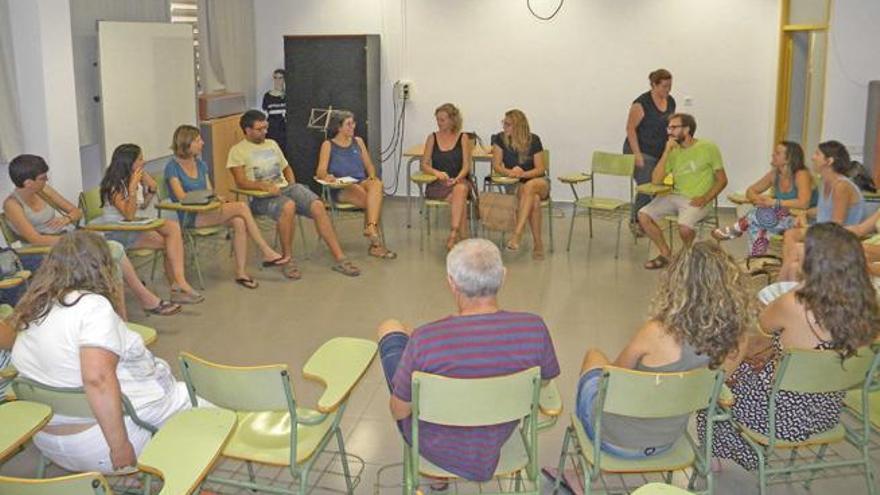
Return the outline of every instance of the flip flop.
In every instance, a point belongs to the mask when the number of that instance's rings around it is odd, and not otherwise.
[[[660,269],[666,267],[670,261],[663,255],[659,255],[653,259],[648,261],[644,266],[645,269],[654,270]]]
[[[152,308],[142,308],[147,315],[168,316],[178,313],[182,310],[182,305],[170,301],[164,300],[160,300],[159,304]]]
[[[711,235],[715,240],[720,241],[736,239],[742,235],[742,232],[737,231],[728,226],[729,227],[718,228],[714,229],[711,233]]]
[[[242,277],[240,278],[236,278],[234,281],[238,284],[246,288],[251,289],[255,289],[259,287],[259,284],[252,278],[246,278]]]
[[[184,292],[183,290],[175,288],[171,290],[171,302],[183,304],[197,304],[203,302],[205,298],[200,294],[194,291],[190,292]]]
[[[262,264],[263,267],[268,267],[281,266],[285,265],[288,261],[284,261],[286,257],[282,256],[273,260],[267,261],[263,261]]]

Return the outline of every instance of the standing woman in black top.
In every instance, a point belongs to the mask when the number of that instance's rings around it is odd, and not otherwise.
[[[544,258],[543,242],[541,238],[541,202],[549,196],[549,181],[545,178],[546,166],[544,162],[542,143],[538,135],[530,133],[528,121],[524,113],[516,108],[506,112],[502,122],[503,131],[492,136],[492,166],[494,172],[504,176],[518,178],[521,183],[517,189],[518,202],[517,223],[514,232],[506,246],[507,250],[518,251],[527,220],[531,228],[533,239],[533,259],[539,260]]]
[[[428,199],[446,200],[450,203],[451,227],[446,246],[449,251],[463,236],[462,226],[467,224],[466,202],[471,188],[469,178],[471,163],[472,142],[468,135],[462,132],[462,117],[457,107],[450,103],[445,103],[434,110],[438,131],[427,135],[421,166],[423,172],[437,177],[436,181],[426,185],[425,194]]]
[[[670,94],[672,83],[672,76],[670,72],[662,68],[649,73],[651,89],[634,100],[629,111],[626,127],[626,140],[623,147],[623,153],[635,155],[634,179],[638,185],[650,182],[653,170],[662,155],[667,138],[667,120],[676,110],[676,101]],[[639,193],[636,197],[631,213],[630,227],[635,235],[641,236],[643,233],[637,219],[637,212],[651,200],[650,196]]]
[[[286,72],[282,69],[276,69],[273,73],[273,89],[264,94],[262,104],[262,109],[266,113],[269,126],[267,134],[268,138],[276,141],[286,158],[288,153],[286,142],[286,107],[287,103],[285,82]]]

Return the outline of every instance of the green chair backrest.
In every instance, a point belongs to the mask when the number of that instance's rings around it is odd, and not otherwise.
[[[12,387],[16,397],[20,400],[25,400],[45,404],[51,407],[53,412],[67,416],[82,418],[95,418],[83,388],[62,388],[49,386],[19,375],[12,381]],[[122,398],[123,413],[131,418],[135,423],[153,433],[158,429],[154,426],[145,422],[138,417],[128,398],[123,394]]]
[[[0,476],[0,495],[112,495],[112,491],[106,480],[101,474],[94,472],[87,472],[54,478],[44,479],[29,479]]]
[[[550,161],[550,152],[547,148],[542,151],[543,157],[543,159],[545,167],[545,175],[549,176],[551,159]]]
[[[470,426],[484,426],[520,420],[533,412],[540,388],[540,371],[538,367],[534,367],[509,375],[485,378],[458,379],[420,372],[413,373],[411,388],[413,399],[419,419],[436,424],[465,427]]]
[[[7,246],[11,246],[14,242],[21,240],[19,236],[14,232],[9,224],[7,219],[5,213],[0,212],[0,231],[1,231]]]
[[[722,379],[722,371],[702,368],[676,373],[657,373],[638,371],[610,366],[605,366],[602,378],[607,381],[603,406],[603,412],[639,418],[662,418],[688,414],[707,407],[712,403],[716,387],[720,390]]]
[[[180,356],[181,367],[191,398],[200,397],[219,407],[239,411],[295,411],[294,397],[286,365],[270,365],[247,367],[228,366],[210,362],[183,351]]]
[[[858,348],[857,354],[842,361],[840,356],[836,351],[828,350],[819,351],[815,350],[791,349],[785,351],[777,375],[777,389],[800,393],[821,393],[848,390],[863,383],[870,368],[875,355],[869,347]]]
[[[89,222],[103,214],[103,210],[101,206],[100,188],[96,187],[82,192],[80,196],[80,208],[83,210],[85,222]]]
[[[13,310],[13,306],[6,304],[0,304],[0,319],[4,319],[8,317],[12,314]]]
[[[625,154],[611,153],[600,151],[593,151],[591,168],[593,174],[600,174],[616,176],[628,177],[632,176],[635,164],[635,156],[630,154]]]

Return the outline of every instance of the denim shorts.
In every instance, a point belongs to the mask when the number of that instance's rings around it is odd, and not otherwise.
[[[596,437],[593,428],[593,412],[594,404],[599,392],[599,384],[603,372],[602,368],[594,368],[583,374],[579,379],[576,403],[576,416],[581,423],[587,436],[592,440]],[[602,441],[601,450],[617,457],[629,459],[644,459],[667,451],[673,445],[668,445],[657,447],[648,447],[637,449],[621,447]]]
[[[383,336],[378,345],[378,350],[384,374],[390,391],[392,390],[392,381],[403,353],[409,341],[409,335],[403,332],[392,332]]]
[[[307,187],[301,184],[295,183],[280,189],[279,195],[265,198],[253,198],[250,203],[250,207],[254,215],[261,215],[268,216],[277,221],[285,205],[290,201],[294,202],[297,214],[311,218],[311,205],[314,201],[319,200],[319,197]]]

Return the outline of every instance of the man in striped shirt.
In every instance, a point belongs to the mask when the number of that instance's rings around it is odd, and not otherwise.
[[[511,374],[536,366],[540,367],[542,380],[554,379],[560,371],[550,335],[542,319],[534,314],[501,310],[498,305],[497,294],[503,282],[505,271],[498,248],[485,239],[470,239],[458,243],[447,256],[447,280],[459,310],[455,314],[422,326],[411,332],[400,322],[391,320],[381,323],[379,330],[379,350],[385,375],[391,391],[390,409],[406,441],[410,444],[411,424],[411,378],[413,372],[418,371],[456,378],[481,378]],[[422,456],[438,466],[467,480],[480,481],[491,479],[499,460],[501,447],[517,427],[517,422],[475,428],[453,427],[421,422],[419,426],[419,449]]]

